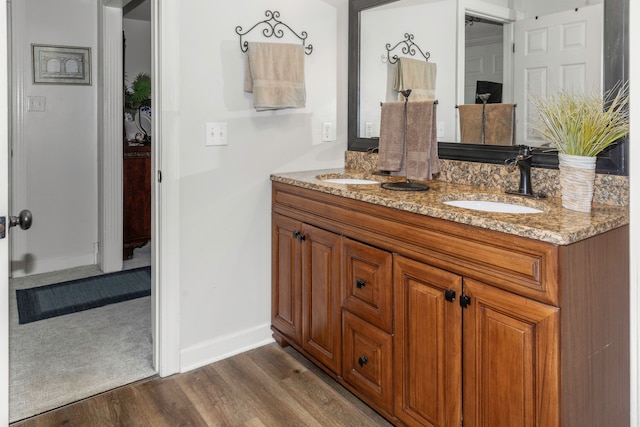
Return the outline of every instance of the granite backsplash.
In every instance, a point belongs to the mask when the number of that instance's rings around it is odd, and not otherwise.
[[[510,171],[504,165],[440,159],[441,173],[436,178],[437,180],[451,183],[471,185],[488,188],[494,188],[508,190],[517,190],[519,182],[519,173],[518,169]],[[629,177],[616,175],[596,174],[593,203],[597,204],[617,206],[629,206]],[[550,197],[560,197],[559,171],[554,169],[532,168],[531,172],[532,188],[535,193],[543,193]],[[361,170],[370,172],[377,170],[378,154],[353,151],[345,151],[345,169]]]

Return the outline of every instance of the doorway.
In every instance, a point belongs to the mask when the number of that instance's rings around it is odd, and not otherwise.
[[[23,48],[33,42],[27,36],[28,29],[39,28],[38,23],[23,26],[22,18],[26,21],[30,20],[24,2],[13,2],[9,19],[18,16],[20,24],[11,26],[12,51],[11,58],[13,79],[12,86],[13,97],[12,123],[22,123],[14,127],[18,137],[23,143],[13,148],[14,159],[18,162],[14,165],[14,173],[37,169],[39,173],[37,181],[43,185],[50,183],[63,191],[58,192],[52,191],[50,200],[41,200],[40,205],[53,201],[56,196],[70,198],[65,204],[72,204],[74,209],[84,211],[79,215],[67,221],[69,214],[65,215],[65,221],[55,223],[48,214],[39,216],[33,224],[40,222],[42,231],[48,227],[62,230],[64,237],[53,238],[47,245],[52,252],[62,252],[61,247],[68,244],[78,243],[78,235],[87,234],[79,231],[87,229],[99,229],[91,238],[100,242],[105,225],[97,218],[101,215],[99,206],[94,205],[88,209],[82,208],[82,202],[88,198],[78,194],[87,187],[91,187],[95,198],[95,186],[101,177],[86,179],[86,172],[93,169],[95,174],[95,163],[86,162],[82,154],[88,154],[88,158],[99,149],[94,147],[92,152],[87,147],[91,145],[92,138],[75,138],[73,133],[79,133],[93,126],[98,131],[100,123],[88,123],[80,107],[63,107],[62,102],[72,102],[89,94],[98,103],[97,88],[98,84],[95,80],[92,86],[54,86],[46,88],[30,85],[30,53]],[[69,351],[60,363],[74,368],[70,371],[78,375],[70,387],[70,392],[77,393],[79,381],[96,384],[100,382],[96,370],[86,363],[95,359],[87,355],[100,346],[98,341],[105,341],[105,347],[117,348],[117,343],[122,345],[122,351],[133,350],[140,350],[139,343],[148,338],[148,348],[150,352],[138,354],[137,358],[140,362],[136,374],[127,378],[144,377],[155,374],[153,359],[151,298],[147,298],[144,307],[129,305],[125,313],[138,319],[144,316],[147,332],[144,338],[136,338],[129,341],[116,339],[123,335],[126,328],[135,322],[131,320],[102,329],[96,327],[108,325],[111,320],[124,320],[125,316],[112,313],[105,317],[90,316],[96,321],[93,327],[90,321],[71,322],[60,318],[53,322],[56,326],[48,329],[42,325],[23,325],[37,337],[33,340],[21,340],[20,346],[16,346],[16,337],[11,334],[10,343],[10,363],[12,370],[13,379],[25,380],[23,373],[32,373],[37,365],[54,362],[65,350]],[[52,275],[33,277],[32,284],[45,284],[52,281],[62,281],[99,273],[96,266],[100,252],[93,241],[89,243],[96,249],[55,259],[48,264],[44,261],[46,257],[39,258],[30,255],[27,246],[27,239],[32,239],[26,232],[16,232],[17,253],[22,254],[14,265],[15,270],[23,273],[16,276],[29,276],[35,266],[42,271],[50,270],[63,271]],[[54,168],[45,170],[35,161],[31,161],[29,149],[34,136],[34,129],[45,124],[49,115],[54,120],[59,120],[64,114],[73,116],[76,120],[65,128],[64,133],[48,132],[47,144],[54,145],[53,155],[45,149],[35,153],[49,158]],[[76,19],[82,7],[87,7],[71,0],[50,5],[46,2],[31,9],[51,21],[56,13],[64,15],[64,6],[74,5],[73,11],[67,10],[66,14]],[[14,191],[13,206],[26,206],[34,203],[33,190],[28,198],[27,193],[33,182],[28,179],[12,180],[17,183]],[[69,402],[56,400],[49,402],[37,402],[55,406],[46,407],[42,406],[32,413],[33,407],[23,407],[11,405],[11,420],[14,421]],[[55,395],[65,394],[64,385],[55,376],[49,377],[45,374],[39,374],[35,385],[41,389],[49,382],[55,386]],[[112,381],[114,372],[121,373],[125,368],[114,367],[103,372],[105,376],[110,375],[109,382],[102,382],[103,388],[107,389],[124,384]],[[45,99],[44,111],[29,111],[30,103],[33,97]],[[44,358],[37,362],[25,360],[25,353],[30,349]],[[14,363],[19,357],[26,365],[16,375],[13,369]],[[102,62],[97,47],[94,51],[93,62],[97,66]],[[74,147],[56,159],[55,155],[64,150],[64,145],[70,145]],[[65,263],[85,265],[71,270],[64,268]],[[99,108],[94,109],[85,107],[100,121]],[[89,394],[104,391],[93,388],[87,389]],[[16,397],[16,387],[12,384],[11,398]],[[75,166],[79,166],[76,172],[68,173]],[[50,40],[63,45],[64,40]],[[40,7],[56,9],[48,12]],[[74,342],[64,341],[68,338],[75,338]],[[90,5],[95,13],[97,5]],[[20,389],[29,381],[21,382]],[[73,399],[87,396],[74,395]],[[23,100],[27,101],[27,108],[22,104]],[[93,46],[99,46],[94,42],[87,43]],[[27,118],[34,119],[26,125]],[[121,90],[122,81],[116,87]],[[43,138],[35,138],[42,143]],[[72,359],[73,354],[80,358]],[[107,366],[106,362],[97,365]],[[95,68],[92,75],[97,76]],[[123,248],[120,242],[120,254]],[[101,350],[96,354],[105,354]],[[66,343],[56,348],[61,342]],[[15,73],[16,68],[22,71]]]

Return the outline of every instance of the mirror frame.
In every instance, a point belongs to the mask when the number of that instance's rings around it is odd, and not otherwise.
[[[395,2],[400,0],[349,0],[349,24],[348,85],[348,151],[369,151],[378,146],[378,139],[358,138],[360,86],[360,11],[374,7]],[[628,61],[628,18],[629,0],[604,0],[603,61],[603,89],[608,90],[618,82],[629,80]],[[438,142],[439,158],[444,159],[499,164],[516,155],[520,149],[516,146],[493,146],[445,142]],[[628,175],[628,136],[600,154],[597,159],[596,172],[617,175]],[[558,169],[558,160],[556,152],[546,152],[534,149],[532,166],[536,167]]]

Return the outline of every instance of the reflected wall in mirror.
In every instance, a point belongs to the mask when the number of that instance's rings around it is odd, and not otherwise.
[[[516,144],[537,145],[543,142],[525,128],[526,118],[532,117],[527,105],[525,86],[548,93],[559,88],[581,86],[587,89],[596,87],[609,88],[619,81],[627,80],[627,64],[628,0],[558,0],[554,1],[524,0],[516,3],[521,5],[518,10],[510,7],[515,2],[504,0],[350,0],[349,145],[349,149],[362,151],[376,147],[379,128],[380,103],[388,98],[389,64],[384,61],[385,43],[395,44],[406,33],[414,34],[416,43],[431,54],[429,61],[436,63],[438,68],[436,90],[438,104],[439,152],[442,158],[499,163],[517,151],[517,147],[490,147],[457,143],[460,139],[457,105],[468,103],[473,93],[465,72],[470,62],[479,71],[478,64],[465,55],[465,17],[498,22],[503,26],[503,62],[499,58],[499,48],[495,48],[483,65],[502,73],[502,93],[502,101],[517,103],[518,132]],[[597,18],[600,24],[604,19],[603,35],[598,41],[603,48],[595,47],[598,64],[592,69],[604,71],[604,84],[600,76],[594,77],[583,67],[565,67],[563,74],[552,83],[530,71],[539,69],[541,62],[529,61],[527,73],[514,73],[515,56],[511,49],[515,36],[515,22],[529,19],[546,23],[547,17],[568,8],[590,9],[594,6],[603,10],[604,17]],[[601,155],[598,162],[598,172],[620,174],[627,174],[626,157],[627,143],[623,141]],[[557,167],[557,155],[539,150],[534,157],[534,167]],[[564,29],[563,37],[572,36],[573,42],[584,43],[592,48],[593,40],[582,40],[580,32]],[[487,78],[483,81],[494,81],[498,77]],[[523,84],[523,75],[530,79]],[[531,37],[526,42],[537,41]],[[593,30],[589,35],[598,34]]]

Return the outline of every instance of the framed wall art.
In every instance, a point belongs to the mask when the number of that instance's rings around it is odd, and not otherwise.
[[[91,85],[91,48],[87,47],[57,46],[52,45],[32,44],[33,84],[62,84]]]

